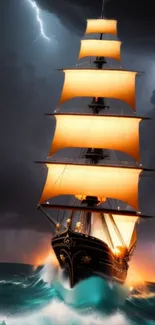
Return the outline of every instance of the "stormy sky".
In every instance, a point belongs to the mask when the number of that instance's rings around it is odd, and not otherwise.
[[[0,141],[0,150],[1,154],[0,167],[0,260],[22,260],[33,261],[27,257],[32,256],[42,248],[45,250],[51,237],[50,228],[47,222],[36,209],[36,205],[39,200],[46,174],[45,167],[33,164],[35,160],[45,160],[47,155],[54,130],[54,123],[43,114],[47,112],[53,113],[58,104],[63,82],[63,74],[57,71],[57,68],[70,67],[76,64],[81,39],[84,35],[85,25],[85,19],[99,17],[101,13],[101,0],[39,0],[35,2],[40,10],[39,16],[42,20],[37,22],[37,11],[30,0],[1,0],[0,5],[0,105],[1,112],[0,123],[1,136]],[[122,52],[122,67],[129,69],[144,71],[144,75],[137,80],[137,89],[136,93],[137,105],[137,114],[155,118],[155,34],[154,11],[149,0],[138,6],[135,1],[112,0],[105,3],[105,17],[119,19],[118,28],[118,37],[123,41]],[[155,168],[155,119],[147,124],[141,126],[141,152],[142,162],[146,167]],[[143,178],[140,185],[140,207],[143,213],[155,215],[155,178],[153,174],[148,178]],[[155,245],[154,239],[155,222],[151,221],[140,224],[139,228],[140,244]],[[75,101],[68,105],[70,112],[73,104],[75,110],[84,109],[89,100]],[[127,105],[114,101],[111,101],[112,107],[120,107],[129,112]],[[117,67],[117,63],[113,61],[113,67]],[[43,32],[41,36],[41,27]]]

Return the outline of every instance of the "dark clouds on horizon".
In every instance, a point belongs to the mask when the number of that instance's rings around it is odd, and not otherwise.
[[[0,96],[1,118],[0,122],[1,138],[1,154],[0,173],[1,177],[0,188],[0,229],[7,229],[35,229],[39,231],[50,231],[48,224],[36,210],[35,206],[39,199],[45,178],[44,168],[33,164],[34,160],[44,160],[49,149],[51,134],[51,121],[43,117],[44,113],[54,111],[59,99],[63,78],[55,69],[59,67],[68,66],[75,64],[79,47],[79,42],[84,32],[86,17],[98,17],[101,9],[101,1],[80,1],[66,0],[60,5],[62,1],[38,0],[38,4],[44,9],[42,14],[48,35],[51,35],[53,29],[58,45],[54,42],[49,45],[41,38],[33,43],[34,38],[39,34],[38,25],[35,21],[34,12],[26,0],[23,5],[18,5],[16,0],[10,0],[10,5],[0,4],[1,26],[0,44],[1,48],[0,59],[0,85],[1,89]],[[124,41],[122,60],[126,67],[145,71],[144,79],[138,81],[139,113],[154,115],[155,101],[153,95],[155,76],[154,61],[155,40],[153,44],[155,27],[152,11],[146,8],[133,9],[133,2],[130,2],[131,10],[127,1],[124,9],[124,1],[109,1],[105,8],[106,16],[120,19],[119,26],[119,36]],[[144,129],[143,136],[147,135],[147,140],[143,145],[147,153],[147,142],[149,147],[148,158],[143,158],[152,168],[154,164],[155,153],[153,139],[155,135],[153,123],[150,131]],[[146,208],[147,213],[153,213],[155,208],[152,194],[146,199],[150,202]],[[53,17],[52,13],[59,17],[56,30],[52,25]],[[154,179],[150,179],[149,183],[155,195]],[[5,26],[6,41],[1,33]],[[137,9],[137,16],[134,14]],[[145,199],[145,192],[142,197]]]

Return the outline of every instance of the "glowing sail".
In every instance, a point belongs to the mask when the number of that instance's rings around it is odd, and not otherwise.
[[[63,164],[59,164],[51,163],[46,165],[48,168],[48,172],[46,181],[42,195],[40,201],[42,203],[53,197],[61,195],[85,195],[92,196],[113,198],[121,200],[138,210],[138,188],[139,176],[143,169],[129,168],[113,167],[99,166],[85,165]]]
[[[120,61],[120,55],[121,43],[120,41],[106,40],[82,40],[81,43],[80,51],[78,59],[81,59],[88,56],[95,56],[102,57],[102,56],[115,59],[119,61]]]
[[[117,226],[120,232],[122,237],[123,237],[124,242],[127,248],[130,249],[130,245],[132,244],[132,236],[135,228],[135,224],[136,224],[139,218],[137,216],[133,217],[126,215],[112,215]]]
[[[135,160],[139,161],[140,157],[139,152],[139,124],[141,120],[140,118],[109,116],[78,115],[60,114],[55,114],[56,122],[56,127],[54,136],[53,141],[51,145],[49,156],[53,154],[57,151],[64,148],[71,147],[86,148],[90,147],[95,148],[101,148],[114,150],[118,150],[128,154],[134,158]]]
[[[102,214],[98,213],[92,213],[91,218],[91,236],[95,237],[101,240],[107,244],[111,249],[110,243],[108,239],[108,236],[106,234],[105,228],[103,224],[102,219],[103,219]]]
[[[101,240],[106,243],[109,247],[115,251],[118,247],[123,247],[123,246],[129,249],[134,245],[136,238],[134,235],[135,240],[132,240],[134,231],[135,231],[135,226],[139,218],[140,217],[134,216],[133,217],[126,215],[118,215],[114,214],[112,215],[108,214],[92,213],[91,220],[91,236],[95,237]],[[107,222],[106,223],[106,228],[104,223],[103,221]],[[109,232],[109,236],[108,238],[108,234]],[[110,241],[109,239],[110,236]]]
[[[91,34],[89,33],[95,34],[99,33],[110,34],[117,35],[117,22],[116,20],[106,19],[89,19],[88,18],[87,23],[85,34]]]
[[[60,100],[60,104],[62,104],[66,101],[71,99],[75,97],[98,97],[113,98],[118,99],[124,101],[130,105],[135,110],[135,83],[137,72],[133,72],[122,70],[112,70],[80,69],[69,69],[67,70],[63,70],[65,74],[65,78],[62,92]]]

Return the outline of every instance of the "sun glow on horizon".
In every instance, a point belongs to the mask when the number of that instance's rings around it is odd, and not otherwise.
[[[42,252],[41,254],[38,254],[34,261],[34,269],[35,269],[40,266],[43,265],[47,264],[45,263],[52,264],[54,266],[59,268],[59,264],[56,256],[53,250],[51,248],[50,251],[46,252]]]
[[[141,260],[137,260],[130,263],[129,270],[127,278],[126,283],[129,287],[134,287],[137,285],[145,285],[146,282],[155,282],[155,277],[154,270],[151,268],[149,266],[144,259],[143,263]]]

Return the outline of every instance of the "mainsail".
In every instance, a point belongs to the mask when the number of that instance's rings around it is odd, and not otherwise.
[[[102,34],[110,34],[117,35],[117,21],[109,19],[88,19],[85,34],[94,34],[101,33],[100,40],[90,39],[86,39],[82,40],[78,57],[79,60],[86,57],[96,57],[95,64],[97,68],[77,68],[63,69],[64,77],[64,81],[59,103],[61,104],[75,97],[93,97],[92,106],[98,109],[91,114],[67,113],[62,113],[48,114],[55,118],[56,124],[54,137],[50,147],[48,158],[52,156],[58,151],[65,148],[89,148],[90,155],[85,156],[88,160],[79,163],[71,161],[66,163],[58,162],[46,162],[47,170],[47,177],[43,191],[40,200],[40,204],[44,206],[47,201],[57,196],[66,195],[72,195],[74,199],[78,198],[81,202],[89,207],[89,212],[83,212],[78,215],[76,226],[72,224],[73,212],[67,224],[76,232],[80,232],[98,239],[107,244],[112,251],[120,256],[126,252],[130,253],[135,245],[137,237],[136,232],[136,224],[140,216],[139,207],[139,178],[144,170],[141,166],[137,166],[140,161],[140,146],[139,129],[140,123],[146,119],[132,114],[135,109],[136,81],[137,71],[129,71],[122,69],[101,69],[105,63],[105,57],[115,59],[120,61],[121,53],[121,42],[117,40],[102,40]],[[99,164],[99,161],[104,159],[104,155],[100,154],[106,149],[111,150],[120,151],[130,156],[135,160],[135,165],[129,167],[121,162],[120,165]],[[131,115],[120,115],[104,114],[105,106],[104,99],[112,98],[126,102],[131,107]],[[123,214],[119,214],[118,205],[114,212],[110,206],[109,210],[105,213],[93,210],[94,204],[98,205],[102,205],[103,201],[107,203],[109,199],[119,200],[124,202],[135,210],[132,214],[127,211]],[[58,224],[57,230],[60,231],[60,225]]]
[[[86,29],[85,34],[100,34],[98,33],[110,34],[117,35],[117,22],[116,20],[106,19],[88,19],[86,25]]]
[[[138,211],[139,210],[138,203],[138,186],[139,176],[142,171],[142,168],[131,168],[94,165],[66,164],[56,163],[58,164],[51,163],[47,163],[48,173],[47,178],[43,192],[41,198],[40,203],[44,202],[55,196],[64,195],[76,195],[104,197],[112,198],[116,199],[121,200],[128,204],[134,208]]]
[[[118,70],[106,69],[102,70],[92,69],[85,69],[69,69],[63,70],[65,77],[63,88],[60,100],[60,104],[62,104],[66,101],[71,99],[75,97],[97,97],[112,98],[124,101],[128,104],[135,110],[135,88],[136,76],[138,72],[122,70]]]
[[[49,157],[59,150],[64,148],[71,147],[87,148],[90,146],[93,148],[101,148],[121,151],[131,156],[139,162],[140,158],[139,145],[139,125],[142,119],[143,118],[124,116],[126,117],[112,116],[113,115],[105,116],[94,115],[85,114],[87,115],[69,114],[55,114],[54,116],[56,120],[56,127],[54,136],[49,154]]]

